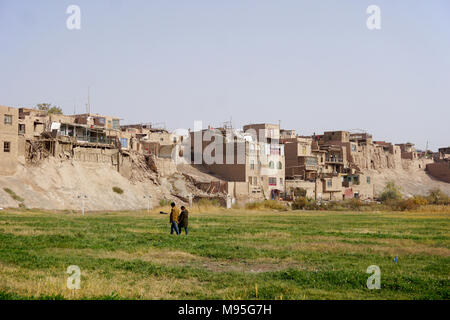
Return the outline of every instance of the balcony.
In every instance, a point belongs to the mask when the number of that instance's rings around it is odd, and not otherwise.
[[[343,158],[333,157],[328,157],[330,158],[326,158],[325,161],[326,163],[337,164],[343,164]]]

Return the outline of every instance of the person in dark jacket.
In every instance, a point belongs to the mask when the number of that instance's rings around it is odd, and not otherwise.
[[[179,216],[178,221],[179,232],[181,233],[182,229],[183,227],[186,235],[188,235],[188,212],[184,206],[181,206],[181,212]]]

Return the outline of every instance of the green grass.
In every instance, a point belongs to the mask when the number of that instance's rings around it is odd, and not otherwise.
[[[158,210],[150,214],[142,212],[89,213],[84,216],[67,213],[56,213],[28,210],[5,210],[0,212],[0,299],[450,299],[450,237],[449,212],[425,213],[400,213],[289,211],[285,212],[211,208],[206,212],[190,212],[190,235],[177,237],[169,234],[168,215],[159,215]],[[75,264],[81,268],[81,289],[73,291],[66,288],[66,268]],[[378,265],[381,270],[381,290],[368,290],[366,268],[371,265]]]

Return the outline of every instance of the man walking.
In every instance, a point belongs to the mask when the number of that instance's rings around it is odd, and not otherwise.
[[[171,233],[172,235],[174,230],[178,236],[180,233],[177,226],[178,222],[179,215],[180,213],[180,209],[177,208],[174,202],[172,202],[171,205],[172,208],[170,214]]]
[[[179,229],[180,234],[183,227],[186,235],[188,235],[188,212],[184,206],[181,206],[181,213],[179,217],[179,223],[178,225]]]

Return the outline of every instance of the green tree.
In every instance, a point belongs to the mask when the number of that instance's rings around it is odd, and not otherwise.
[[[401,188],[400,187],[396,185],[394,181],[390,181],[388,182],[387,182],[382,192],[379,197],[382,202],[385,202],[391,200],[398,200],[402,198]]]
[[[37,104],[38,111],[39,110],[47,112],[47,114],[63,114],[62,110],[63,109],[57,106],[52,106],[51,104],[47,103],[40,103],[42,104]]]

